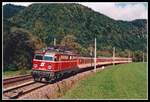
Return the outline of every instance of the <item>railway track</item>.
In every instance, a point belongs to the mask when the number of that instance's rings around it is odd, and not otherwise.
[[[3,90],[3,94],[4,98],[9,99],[15,99],[30,92],[39,88],[47,85],[49,83],[42,83],[33,81],[29,81],[31,82],[28,82],[15,86],[7,88]]]
[[[14,77],[3,79],[3,87],[6,88],[20,84],[30,81],[34,80],[33,79],[31,75],[29,74],[27,75],[25,75]]]

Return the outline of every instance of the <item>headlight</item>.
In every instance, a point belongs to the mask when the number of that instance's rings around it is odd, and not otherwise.
[[[33,67],[36,68],[37,66],[37,64],[33,64]]]
[[[48,69],[51,70],[52,66],[50,65],[48,65]]]

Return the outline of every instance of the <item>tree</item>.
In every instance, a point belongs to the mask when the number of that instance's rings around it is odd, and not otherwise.
[[[72,35],[68,35],[64,37],[61,41],[60,45],[63,46],[67,47],[71,49],[75,49],[78,45],[79,44],[75,42],[76,38]]]

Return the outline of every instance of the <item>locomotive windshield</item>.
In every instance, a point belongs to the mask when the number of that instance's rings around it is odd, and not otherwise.
[[[44,55],[36,54],[34,58],[35,59],[40,60],[44,60],[53,61],[53,57],[48,55],[42,56]]]
[[[38,60],[42,60],[43,58],[43,56],[39,54],[36,54],[34,58]]]
[[[44,60],[53,61],[53,57],[51,56],[44,56]]]

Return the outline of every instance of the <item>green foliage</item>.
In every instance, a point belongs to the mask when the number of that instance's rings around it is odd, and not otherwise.
[[[4,71],[3,74],[3,78],[6,78],[16,76],[28,74],[30,74],[32,70],[24,70],[24,72],[22,71],[21,73],[21,70],[14,71],[6,70],[8,71]]]
[[[3,56],[4,64],[4,70],[16,70],[24,68],[29,69],[31,68],[32,64],[32,59],[35,49],[38,49],[44,47],[44,45],[39,38],[38,38],[34,36],[30,33],[25,30],[17,28],[18,27],[10,27],[13,29],[9,29],[9,33],[8,33],[6,38],[4,38],[3,46],[4,44],[3,50],[3,54],[4,58]]]
[[[89,55],[90,51],[82,46],[78,43],[76,41],[76,37],[73,35],[67,35],[61,40],[60,44],[61,46],[65,46],[65,47],[70,49],[82,56],[91,56]]]
[[[76,38],[72,35],[68,35],[66,36],[62,39],[62,40],[60,44],[62,46],[64,46],[68,48],[73,49],[77,47],[77,43],[75,42]]]
[[[133,54],[133,61],[137,62],[141,61],[142,63],[143,59],[143,52],[138,50],[139,51],[135,51]],[[144,54],[144,60],[146,63],[147,60],[147,56],[145,52]]]
[[[98,57],[112,57],[112,51],[105,50],[103,51],[98,51],[97,54]]]
[[[3,6],[3,11],[4,9],[3,13],[4,11],[3,18],[7,19],[5,18],[9,18],[13,16],[21,10],[22,10],[26,7],[22,6],[18,6],[10,4],[5,4],[7,5]]]
[[[124,50],[125,49],[129,49],[134,51],[138,50],[142,50],[146,51],[146,45],[147,41],[146,32],[146,20],[136,20],[132,22],[122,21],[116,21],[105,16],[99,13],[95,12],[88,8],[78,4],[33,4],[28,7],[28,8],[24,9],[20,12],[10,19],[10,21],[30,31],[35,35],[41,38],[44,43],[45,41],[48,46],[51,42],[52,44],[52,40],[55,36],[58,40],[58,44],[67,34],[73,34],[77,39],[78,37],[77,42],[81,44],[84,47],[88,47],[89,43],[93,43],[94,37],[97,37],[98,45],[99,43],[98,49],[103,49],[108,47],[106,46],[115,46],[120,49]]]
[[[21,68],[19,74],[22,75],[27,74],[27,69],[25,68]]]

